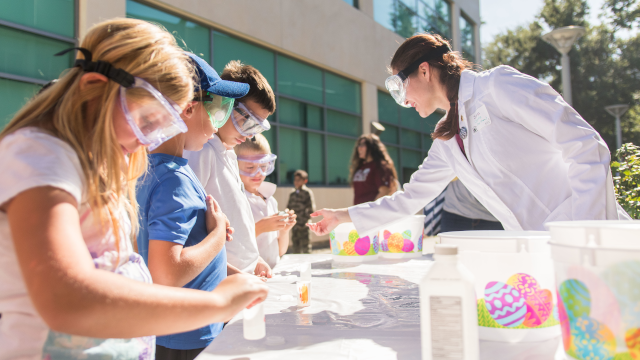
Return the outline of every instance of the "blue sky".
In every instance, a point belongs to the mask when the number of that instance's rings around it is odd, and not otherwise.
[[[513,29],[520,25],[525,25],[532,21],[542,8],[543,4],[543,0],[480,0],[481,19],[485,23],[480,30],[481,43],[484,45],[492,40],[494,36],[508,29]],[[589,22],[593,24],[601,22],[598,18],[604,0],[588,0],[591,11]]]

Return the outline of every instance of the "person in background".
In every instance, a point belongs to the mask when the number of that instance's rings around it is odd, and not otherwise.
[[[293,210],[297,216],[296,223],[292,229],[292,242],[291,253],[310,253],[311,249],[309,235],[309,228],[305,225],[310,219],[311,215],[315,210],[315,203],[313,193],[306,185],[308,181],[308,175],[306,171],[302,170],[297,170],[294,174],[294,188],[290,194],[287,208]]]
[[[226,65],[220,79],[248,84],[250,89],[246,95],[232,102],[233,110],[228,120],[205,145],[201,151],[185,151],[184,156],[207,193],[214,197],[234,228],[234,240],[226,244],[227,256],[229,264],[241,271],[265,277],[272,277],[271,268],[260,256],[256,240],[255,223],[249,202],[244,192],[244,186],[240,178],[237,157],[233,148],[260,133],[271,128],[267,119],[275,110],[275,96],[265,77],[255,68],[237,61],[232,61]]]
[[[391,194],[398,190],[398,179],[394,164],[387,151],[386,148],[377,135],[371,134],[366,134],[359,137],[356,143],[352,156],[350,170],[350,182],[354,190],[354,205],[376,200],[381,197]]]
[[[235,147],[234,149],[238,158],[238,165],[241,179],[244,185],[244,191],[250,204],[255,224],[256,239],[260,255],[272,269],[276,265],[282,255],[286,253],[289,245],[290,230],[296,223],[296,216],[293,210],[286,210],[282,215],[278,213],[278,203],[273,196],[276,190],[276,185],[263,180],[275,170],[276,155],[272,154],[268,141],[262,134],[257,134],[251,141],[247,141]]]
[[[502,225],[469,191],[456,177],[448,186],[445,191],[445,197],[441,215],[440,232],[475,230],[504,230]]]
[[[0,359],[71,359],[91,357],[130,360],[155,358],[155,336],[192,330],[231,318],[241,310],[263,301],[269,289],[252,275],[230,276],[210,292],[154,285],[143,259],[132,248],[132,238],[137,233],[138,213],[135,192],[136,181],[147,169],[147,146],[153,147],[187,129],[179,114],[193,97],[193,73],[186,55],[177,45],[173,36],[157,26],[141,20],[119,18],[94,25],[82,40],[74,67],[64,72],[59,81],[30,100],[0,133],[0,165],[4,171],[0,179]]]
[[[138,181],[137,200],[140,205],[140,230],[138,236],[138,248],[149,269],[154,283],[163,285],[208,291],[215,289],[227,276],[227,258],[225,248],[225,239],[230,239],[232,231],[229,227],[229,222],[214,199],[207,194],[189,166],[187,159],[182,157],[184,150],[197,151],[217,132],[216,115],[221,119],[226,119],[232,110],[231,106],[221,107],[225,99],[242,97],[249,91],[249,85],[220,80],[212,67],[196,55],[189,53],[188,55],[197,75],[197,81],[194,85],[194,98],[180,115],[189,130],[171,138],[150,152],[149,158],[150,166],[149,172]],[[194,358],[222,332],[223,322],[217,322],[189,332],[158,337],[156,341],[156,360],[189,360]]]

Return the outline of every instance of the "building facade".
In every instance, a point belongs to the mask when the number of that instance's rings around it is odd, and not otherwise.
[[[11,117],[43,84],[56,77],[73,63],[73,53],[58,58],[51,55],[75,45],[92,24],[115,17],[131,17],[159,23],[175,35],[182,47],[203,57],[220,73],[229,60],[240,60],[259,69],[271,84],[277,96],[277,111],[270,119],[273,129],[264,133],[278,157],[276,171],[269,179],[280,186],[275,198],[284,206],[291,187],[293,172],[298,169],[307,170],[318,207],[344,207],[352,204],[353,194],[348,185],[348,166],[357,136],[371,132],[371,122],[382,123],[386,130],[380,135],[395,163],[401,182],[406,182],[426,156],[431,143],[429,135],[440,116],[434,114],[426,119],[420,118],[414,110],[397,106],[384,87],[389,62],[398,45],[408,36],[425,31],[438,33],[451,40],[454,48],[476,63],[480,63],[479,23],[479,0],[214,0],[26,0],[0,2],[0,126],[4,125]]]

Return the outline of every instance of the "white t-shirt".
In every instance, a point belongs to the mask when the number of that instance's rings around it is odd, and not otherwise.
[[[258,191],[263,197],[254,194],[249,192],[245,189],[245,193],[250,205],[254,220],[256,223],[265,217],[278,213],[278,204],[276,200],[273,196],[277,187],[275,184],[264,181],[258,189]],[[280,258],[279,254],[278,231],[273,231],[260,234],[256,238],[259,254],[271,268],[275,267]]]
[[[75,151],[63,141],[35,128],[25,128],[5,137],[0,143],[0,168],[4,169],[0,181],[0,205],[5,203],[20,193],[35,187],[52,186],[66,191],[72,195],[78,203],[82,235],[97,269],[113,272],[142,282],[151,283],[151,277],[141,257],[133,251],[129,236],[131,225],[123,208],[121,241],[119,245],[119,255],[116,249],[115,237],[111,231],[103,232],[94,218],[84,195],[83,173]],[[97,339],[65,334],[51,331],[33,306],[20,270],[6,213],[0,211],[0,314],[0,359],[87,359],[100,358],[137,359],[153,359],[155,354],[155,336],[132,339]]]
[[[196,152],[184,151],[183,157],[188,159],[189,165],[203,186],[206,193],[211,195],[218,203],[234,229],[233,240],[226,243],[227,259],[228,263],[245,272],[253,274],[258,260],[259,254],[255,234],[255,223],[249,203],[244,193],[244,186],[239,176],[237,157],[233,150],[227,150],[220,138],[216,135],[204,145],[203,149]]]

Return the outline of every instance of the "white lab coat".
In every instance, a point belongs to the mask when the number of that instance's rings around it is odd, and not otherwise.
[[[349,208],[350,216],[359,233],[367,233],[381,225],[415,213],[440,194],[449,182],[457,176],[476,198],[502,223],[505,230],[544,230],[544,224],[549,221],[580,220],[630,219],[615,200],[611,174],[609,149],[598,133],[549,85],[507,66],[501,66],[482,72],[463,71],[460,82],[458,106],[460,128],[467,129],[467,135],[463,142],[468,160],[461,151],[455,138],[446,141],[435,140],[425,160],[401,192]]]

